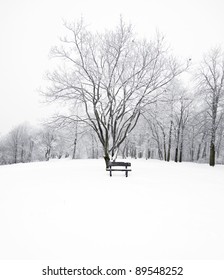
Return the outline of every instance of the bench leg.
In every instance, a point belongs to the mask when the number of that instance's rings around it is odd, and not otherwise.
[[[112,176],[112,170],[110,170],[110,176]],[[111,169],[111,168],[110,167],[110,169]]]

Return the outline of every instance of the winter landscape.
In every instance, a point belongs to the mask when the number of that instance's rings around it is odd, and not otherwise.
[[[224,166],[218,166],[214,169],[204,164],[184,163],[180,164],[163,162],[156,160],[139,160],[131,160],[133,170],[127,179],[122,171],[114,174],[111,178],[105,170],[103,160],[53,160],[49,162],[22,164],[0,167],[1,182],[0,197],[0,216],[1,224],[0,255],[1,259],[35,259],[118,260],[175,259],[224,259],[224,232],[223,215],[224,211],[223,196]]]
[[[7,280],[16,279],[44,279],[43,269],[51,263],[62,265],[62,261],[72,261],[71,265],[100,265],[106,262],[122,265],[133,262],[134,267],[144,265],[149,266],[149,260],[156,261],[158,266],[177,265],[185,266],[183,280],[202,279],[223,280],[224,244],[224,40],[223,4],[220,0],[146,1],[61,0],[29,1],[2,0],[0,4],[0,222],[0,278]],[[124,170],[126,165],[130,170],[127,175]],[[163,276],[157,273],[153,279]],[[110,177],[110,168],[115,169]],[[131,279],[136,279],[137,274],[133,274]]]

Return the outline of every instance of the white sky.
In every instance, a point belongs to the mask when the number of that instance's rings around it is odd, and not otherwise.
[[[40,98],[37,89],[43,84],[43,77],[49,66],[48,54],[51,47],[58,43],[58,37],[63,34],[62,19],[75,20],[83,16],[86,22],[98,30],[115,26],[118,22],[121,14],[125,21],[133,24],[137,33],[149,38],[154,34],[156,29],[163,33],[176,54],[186,58],[191,57],[193,61],[198,61],[205,52],[212,47],[219,45],[224,46],[224,2],[220,0],[141,0],[134,1],[128,0],[35,0],[0,0],[0,133],[5,133],[20,122],[27,121],[35,123],[47,114],[48,109],[39,103]]]

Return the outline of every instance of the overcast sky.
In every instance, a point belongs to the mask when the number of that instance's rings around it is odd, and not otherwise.
[[[96,30],[113,27],[118,23],[121,14],[125,21],[134,25],[135,31],[146,38],[151,38],[157,29],[166,36],[167,41],[177,55],[186,58],[192,57],[193,62],[200,60],[204,53],[212,47],[219,45],[224,46],[224,0],[218,0],[119,0],[45,0],[0,0],[0,105],[0,133],[5,133],[20,122],[28,121],[35,123],[47,114],[48,109],[41,104],[37,89],[42,85],[44,76],[49,66],[48,56],[50,48],[58,42],[58,37],[63,34],[62,19],[70,21],[76,20],[83,16],[86,22]]]

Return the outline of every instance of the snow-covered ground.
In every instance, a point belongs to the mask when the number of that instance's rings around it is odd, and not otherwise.
[[[95,259],[112,260],[177,259],[224,259],[224,166],[217,166],[213,169],[207,165],[187,163],[176,164],[172,162],[168,163],[155,160],[132,160],[132,171],[127,179],[122,172],[115,172],[112,178],[105,169],[103,160],[53,160],[49,162],[22,164],[0,167],[0,259],[69,259],[86,260]]]

